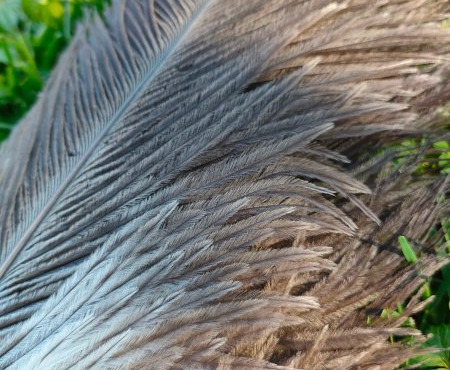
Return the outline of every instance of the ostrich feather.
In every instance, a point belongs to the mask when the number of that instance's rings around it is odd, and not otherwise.
[[[448,95],[445,85],[450,48],[450,33],[438,25],[448,14],[448,2],[356,0],[330,2],[319,0],[116,0],[102,19],[95,15],[80,27],[35,106],[24,118],[1,149],[0,178],[0,368],[11,369],[209,369],[368,368],[374,364],[388,368],[399,364],[411,351],[384,342],[390,334],[411,334],[399,328],[400,322],[364,327],[364,313],[359,310],[393,305],[393,295],[406,300],[422,279],[413,267],[403,265],[398,251],[380,247],[401,230],[409,237],[420,238],[434,222],[440,206],[424,211],[444,186],[422,187],[405,195],[405,186],[411,186],[410,167],[386,179],[385,160],[366,162],[368,150],[432,128],[434,110]],[[426,255],[422,274],[432,274],[443,262]],[[410,312],[419,309],[420,302],[412,302]]]

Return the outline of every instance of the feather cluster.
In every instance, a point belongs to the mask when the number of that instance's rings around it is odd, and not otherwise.
[[[116,0],[103,18],[94,17],[81,26],[35,106],[17,127],[0,151],[0,369],[392,369],[411,355],[412,349],[386,341],[390,335],[420,335],[414,330],[400,328],[403,319],[383,320],[378,313],[409,298],[405,317],[423,308],[419,293],[410,298],[411,293],[442,264],[422,243],[421,267],[406,264],[393,240],[399,233],[419,242],[441,210],[434,197],[445,190],[445,182],[435,181],[432,185],[414,182],[410,175],[415,161],[406,162],[399,170],[392,172],[392,150],[373,157],[375,149],[436,126],[435,109],[450,96],[445,83],[450,52],[450,32],[440,26],[450,10],[446,0],[227,0]]]

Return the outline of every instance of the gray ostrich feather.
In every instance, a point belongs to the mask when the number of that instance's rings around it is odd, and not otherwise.
[[[439,25],[450,14],[448,1],[397,0],[115,0],[103,19],[93,15],[79,28],[68,50],[64,53],[38,101],[0,150],[0,369],[23,369],[393,369],[416,350],[386,341],[392,335],[421,335],[416,330],[401,328],[402,318],[386,321],[375,315],[371,326],[366,321],[368,314],[408,299],[404,317],[424,308],[419,292],[411,297],[422,281],[446,262],[435,258],[426,242],[416,244],[422,253],[420,267],[406,264],[392,238],[400,233],[419,242],[444,206],[435,202],[436,195],[445,191],[446,181],[413,178],[414,159],[393,172],[391,150],[374,157],[366,154],[401,139],[430,132],[438,126],[434,111],[450,97],[447,84],[450,52],[450,32]]]

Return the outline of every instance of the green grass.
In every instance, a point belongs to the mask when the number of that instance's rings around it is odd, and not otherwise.
[[[426,282],[422,288],[424,292],[422,298],[424,300],[432,296],[435,298],[425,307],[424,311],[405,321],[406,326],[418,328],[425,334],[432,337],[422,346],[429,349],[434,348],[438,351],[413,358],[408,361],[402,366],[426,370],[439,369],[450,369],[450,264],[448,264]],[[429,143],[427,138],[404,141],[399,146],[399,155],[395,162],[399,165],[409,158],[413,158],[426,147],[430,146],[423,159],[417,166],[415,171],[415,175],[435,175],[448,176],[450,172],[450,142],[441,140]],[[442,237],[436,244],[436,254],[444,258],[450,258],[450,220],[447,215],[441,219],[439,224],[430,231],[428,238],[435,238],[439,230]],[[415,263],[421,258],[414,253],[414,246],[403,236],[399,236],[398,242],[407,263]],[[445,129],[449,131],[450,113],[450,103],[440,109],[440,115]],[[442,196],[439,201],[443,202],[448,201]],[[392,315],[401,314],[397,309]],[[405,340],[413,341],[412,337]],[[403,305],[399,304],[400,310]]]
[[[421,288],[423,292],[422,299],[424,300],[434,296],[434,300],[425,307],[424,311],[418,314],[414,317],[409,317],[405,320],[404,327],[419,328],[424,334],[431,335],[431,338],[424,343],[423,348],[433,348],[437,351],[410,359],[403,366],[408,367],[418,366],[418,368],[427,370],[436,369],[446,369],[450,370],[450,265],[447,264]],[[421,258],[416,256],[410,242],[403,236],[399,236],[399,243],[407,263],[415,263]],[[447,225],[442,225],[442,229],[446,230],[442,243],[439,243],[436,253],[448,256],[450,232],[448,226],[449,222],[447,219]],[[387,309],[383,310],[381,316],[388,319],[397,317],[402,313],[404,308],[402,304],[398,304],[398,308],[392,312]],[[415,340],[412,336],[404,340],[411,343]],[[392,337],[390,341],[395,341]]]
[[[34,102],[42,88],[60,53],[70,40],[75,24],[82,16],[84,10],[91,9],[102,10],[109,0],[0,0],[0,141],[5,139],[13,126],[27,111]],[[448,350],[450,346],[450,265],[447,265],[424,285],[423,300],[434,294],[435,299],[418,315],[405,321],[405,326],[420,328],[425,333],[434,335],[424,346],[440,348],[440,352],[426,355],[409,360],[404,366],[417,365],[424,369],[450,369],[450,354]],[[450,173],[450,143],[446,141],[437,141],[432,144],[432,150],[427,151],[425,158],[417,167],[416,174],[446,175]],[[399,144],[399,156],[395,163],[399,165],[404,161],[416,155],[427,143],[424,138],[417,140],[409,140]],[[437,246],[437,253],[443,255],[450,253],[450,220],[444,219],[430,233],[430,238],[442,228],[444,236]],[[420,258],[414,251],[414,245],[403,236],[399,240],[399,245],[405,257],[406,263],[415,264]],[[385,309],[381,315],[387,319],[400,315],[404,307],[400,302],[396,310]],[[442,107],[442,116],[449,123],[450,107]]]
[[[405,236],[399,236],[398,240],[400,244],[402,252],[404,256],[408,263],[416,263],[417,261],[417,257],[413,249],[409,243]]]

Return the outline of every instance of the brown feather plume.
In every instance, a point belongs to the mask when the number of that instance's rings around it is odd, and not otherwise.
[[[424,308],[418,290],[422,282],[446,262],[434,256],[432,242],[423,237],[446,210],[436,197],[446,191],[445,179],[414,175],[415,166],[428,149],[394,167],[395,149],[391,144],[410,138],[435,135],[440,125],[435,110],[449,98],[450,31],[441,27],[450,9],[446,0],[348,0],[332,2],[321,0],[116,0],[102,22],[97,16],[80,28],[69,50],[64,54],[39,101],[1,149],[0,180],[0,369],[393,369],[416,351],[387,339],[391,336],[414,335],[423,340],[419,332],[401,327],[403,316],[390,321],[381,317],[381,311],[407,301],[404,318]],[[419,264],[407,265],[395,240],[398,235],[408,236],[421,255]]]

